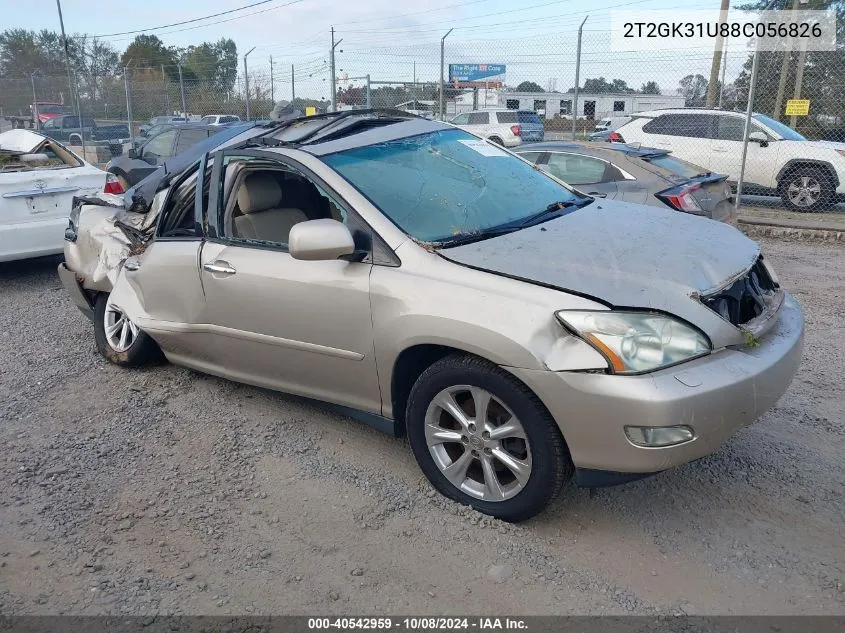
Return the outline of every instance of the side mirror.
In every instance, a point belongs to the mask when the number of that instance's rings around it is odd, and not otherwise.
[[[135,148],[130,148],[127,152],[127,157],[131,159],[134,159],[138,157],[138,154]]]
[[[289,253],[294,259],[312,261],[336,260],[341,257],[355,254],[355,247],[353,237],[347,226],[333,219],[319,219],[297,223],[291,229],[289,235]]]
[[[757,131],[750,133],[748,139],[750,141],[758,143],[762,147],[766,147],[768,144],[768,138],[765,133]]]

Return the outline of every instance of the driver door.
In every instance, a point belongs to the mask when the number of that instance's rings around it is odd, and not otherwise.
[[[366,227],[353,211],[323,183],[296,164],[277,155],[243,152],[233,155],[221,152],[215,160],[219,196],[209,205],[208,220],[211,236],[200,254],[200,273],[206,301],[203,317],[214,343],[210,350],[222,375],[236,380],[379,413],[381,406],[374,354],[374,342],[369,294],[372,259],[358,260],[300,261],[288,253],[287,235],[293,223],[329,217],[347,224],[361,247],[367,249]]]

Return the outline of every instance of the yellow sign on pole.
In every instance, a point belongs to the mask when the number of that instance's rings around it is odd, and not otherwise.
[[[786,101],[786,109],[785,114],[788,116],[806,116],[809,114],[810,100],[791,99]]]
[[[306,116],[312,116],[316,115],[316,107],[312,106],[306,106],[305,111]]]

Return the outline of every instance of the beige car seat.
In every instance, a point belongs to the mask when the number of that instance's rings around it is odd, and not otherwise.
[[[234,237],[288,244],[290,230],[296,224],[309,219],[301,209],[282,206],[283,192],[279,182],[273,174],[265,172],[258,172],[246,176],[237,193],[237,202],[241,215],[234,218]]]

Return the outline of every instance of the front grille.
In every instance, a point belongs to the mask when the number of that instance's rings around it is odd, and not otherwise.
[[[769,305],[777,293],[778,285],[771,277],[763,263],[762,255],[747,274],[742,277],[729,286],[716,293],[701,298],[703,303],[734,325],[742,325],[761,315]]]

